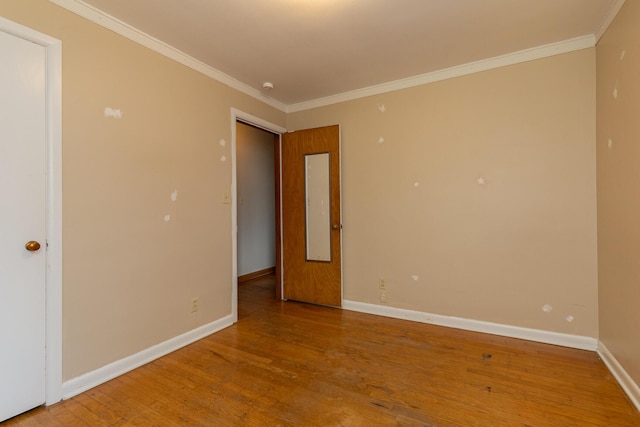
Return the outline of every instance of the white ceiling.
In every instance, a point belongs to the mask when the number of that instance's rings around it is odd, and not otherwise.
[[[585,37],[594,44],[625,0],[83,0],[89,5],[177,49],[219,71],[259,91],[263,82],[270,81],[276,86],[267,95],[287,106],[412,77],[544,45]]]

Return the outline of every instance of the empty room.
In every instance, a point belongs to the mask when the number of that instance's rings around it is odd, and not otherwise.
[[[9,425],[217,425],[640,426],[640,261],[640,125],[640,2],[626,0],[0,0],[0,168],[3,183],[0,278],[0,422]]]

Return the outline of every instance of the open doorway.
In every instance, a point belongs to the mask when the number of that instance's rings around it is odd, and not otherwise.
[[[274,153],[274,172],[278,181],[275,185],[277,191],[276,196],[276,274],[275,295],[272,301],[282,299],[282,261],[281,250],[278,245],[281,245],[281,204],[279,200],[281,186],[280,181],[280,166],[281,136],[286,132],[285,128],[248,113],[232,108],[231,113],[231,153],[232,161],[231,204],[232,276],[232,291],[231,295],[232,317],[233,322],[238,322],[238,238],[237,231],[238,227],[237,214],[238,210],[237,183],[237,157],[236,153],[237,139],[237,130],[239,122],[264,130],[272,134],[274,143],[277,143],[277,154]]]
[[[237,120],[235,136],[235,167],[237,235],[237,283],[239,300],[251,298],[251,301],[238,308],[239,318],[261,305],[259,299],[273,300],[282,298],[279,283],[281,261],[280,254],[280,135],[252,124]],[[251,286],[251,292],[247,292],[247,286]]]
[[[238,121],[236,138],[237,172],[238,270],[238,280],[240,284],[259,277],[275,273],[276,259],[276,247],[275,242],[276,232],[275,177],[274,154],[276,150],[273,134],[264,130]]]

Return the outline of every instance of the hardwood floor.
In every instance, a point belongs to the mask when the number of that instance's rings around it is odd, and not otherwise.
[[[231,327],[73,398],[47,408],[40,408],[6,422],[11,426],[141,425],[170,426],[577,426],[640,426],[640,415],[629,402],[596,353],[434,326],[305,304],[275,301],[272,278],[260,278],[239,287],[239,322]]]

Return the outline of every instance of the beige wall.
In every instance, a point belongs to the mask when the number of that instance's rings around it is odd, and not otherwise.
[[[344,255],[344,299],[379,304],[378,278],[386,278],[389,306],[591,337],[598,337],[597,299],[595,141],[595,49],[588,49],[386,94],[291,114],[286,119],[290,130],[340,123],[342,127]]]
[[[229,191],[231,182],[231,127],[230,108],[234,107],[279,125],[284,125],[285,117],[283,113],[64,10],[44,0],[3,0],[0,4],[0,15],[63,41],[63,258],[63,376],[66,381],[231,313],[231,262],[230,205],[221,204],[223,191]],[[104,118],[105,107],[122,110],[122,119]],[[200,296],[200,312],[190,314],[190,298]],[[170,197],[175,190],[178,196],[175,202]],[[228,143],[224,147],[219,143],[222,138]]]
[[[640,1],[627,1],[597,46],[597,143],[599,294],[600,339],[635,381],[640,385],[640,263],[637,258],[640,251],[640,198],[638,194],[640,183],[640,27]]]

